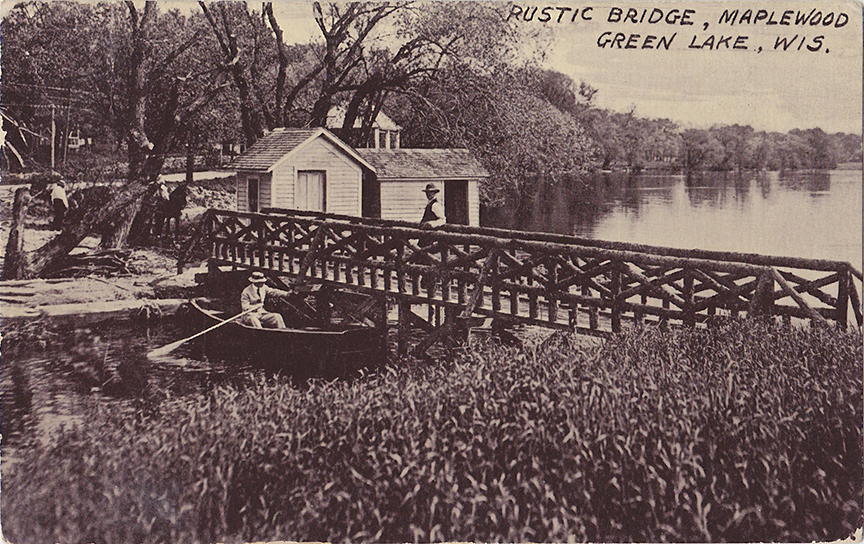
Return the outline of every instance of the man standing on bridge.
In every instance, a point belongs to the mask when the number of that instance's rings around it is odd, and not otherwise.
[[[421,228],[436,228],[446,223],[446,218],[436,195],[441,191],[432,183],[428,183],[424,190],[427,197],[427,203],[421,221]]]
[[[440,190],[432,183],[428,183],[424,190],[427,197],[427,203],[421,221],[421,229],[433,229],[441,226],[446,223],[446,218],[436,197]],[[429,290],[434,289],[435,279],[426,274],[421,279],[421,287],[425,290]],[[418,240],[418,244],[422,247],[428,245],[429,241],[425,239],[427,237],[421,236]],[[428,256],[424,258],[428,259]]]

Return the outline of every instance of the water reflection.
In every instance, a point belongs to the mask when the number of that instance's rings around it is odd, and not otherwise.
[[[861,267],[862,175],[860,170],[798,172],[698,172],[687,175],[658,174],[598,173],[585,184],[572,180],[539,187],[532,197],[514,207],[484,210],[483,224],[497,227],[569,234],[591,238],[676,247],[745,252],[847,261]]]
[[[56,428],[75,424],[85,406],[94,403],[113,403],[132,404],[144,415],[166,398],[208,392],[220,384],[239,383],[250,378],[249,368],[238,368],[237,362],[215,361],[206,359],[201,342],[191,342],[182,346],[168,357],[150,361],[145,354],[150,350],[175,340],[186,331],[184,326],[172,317],[156,323],[144,324],[123,320],[112,320],[81,327],[63,326],[34,326],[30,324],[5,326],[2,350],[4,366],[0,387],[2,402],[0,409],[4,450],[3,455],[23,439],[47,440]]]
[[[813,197],[823,196],[829,193],[831,188],[831,173],[826,171],[803,172],[791,171],[779,173],[778,180],[780,185],[785,188],[794,191],[809,191]]]

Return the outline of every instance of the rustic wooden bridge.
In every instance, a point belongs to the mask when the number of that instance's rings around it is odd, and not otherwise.
[[[452,225],[435,230],[419,229],[417,224],[292,210],[271,209],[259,214],[209,209],[202,222],[202,238],[210,249],[210,269],[214,272],[227,265],[235,269],[260,270],[270,275],[370,294],[383,304],[395,304],[399,310],[398,352],[408,353],[410,327],[421,328],[427,336],[412,348],[417,355],[473,318],[490,317],[503,328],[520,323],[601,335],[644,324],[703,326],[734,316],[775,316],[786,321],[805,320],[814,325],[831,325],[846,329],[850,316],[862,327],[861,273],[847,262],[667,248],[554,235]]]

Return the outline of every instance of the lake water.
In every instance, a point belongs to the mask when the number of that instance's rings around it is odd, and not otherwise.
[[[589,189],[577,190],[551,186],[543,187],[531,203],[523,203],[521,213],[513,209],[484,210],[484,225],[574,235],[588,238],[682,248],[692,248],[847,261],[860,270],[862,265],[862,170],[835,170],[810,172],[700,173],[695,175],[606,173],[596,175]]]
[[[166,398],[205,392],[223,383],[241,383],[258,373],[237,361],[207,360],[200,340],[189,342],[167,356],[151,361],[145,355],[151,350],[193,333],[181,318],[171,316],[149,323],[119,319],[78,326],[49,324],[38,321],[19,325],[4,325],[3,354],[3,372],[0,376],[0,420],[2,424],[4,463],[23,437],[34,437],[44,441],[60,426],[69,427],[79,422],[87,405],[132,403],[145,412]]]
[[[274,374],[251,366],[242,355],[223,354],[209,357],[205,355],[205,338],[199,338],[186,343],[165,356],[153,359],[146,356],[151,350],[201,331],[183,312],[148,322],[118,318],[80,325],[51,323],[39,320],[17,323],[4,323],[2,347],[3,371],[0,375],[0,422],[2,433],[2,461],[7,464],[21,442],[34,438],[48,444],[56,430],[62,426],[68,428],[81,422],[89,407],[100,405],[132,405],[144,415],[166,399],[207,393],[216,387],[227,384],[241,386],[261,377],[273,378]]]

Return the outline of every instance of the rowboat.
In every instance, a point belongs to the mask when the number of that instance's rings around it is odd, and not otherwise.
[[[349,377],[357,374],[362,369],[380,365],[385,356],[384,331],[380,328],[348,323],[333,323],[325,328],[311,327],[278,329],[256,328],[238,320],[226,324],[204,336],[204,349],[208,357],[226,360],[241,360],[249,365],[301,379]],[[212,302],[207,299],[192,299],[188,306],[190,320],[197,327],[210,327],[226,320],[235,314],[212,309]]]

